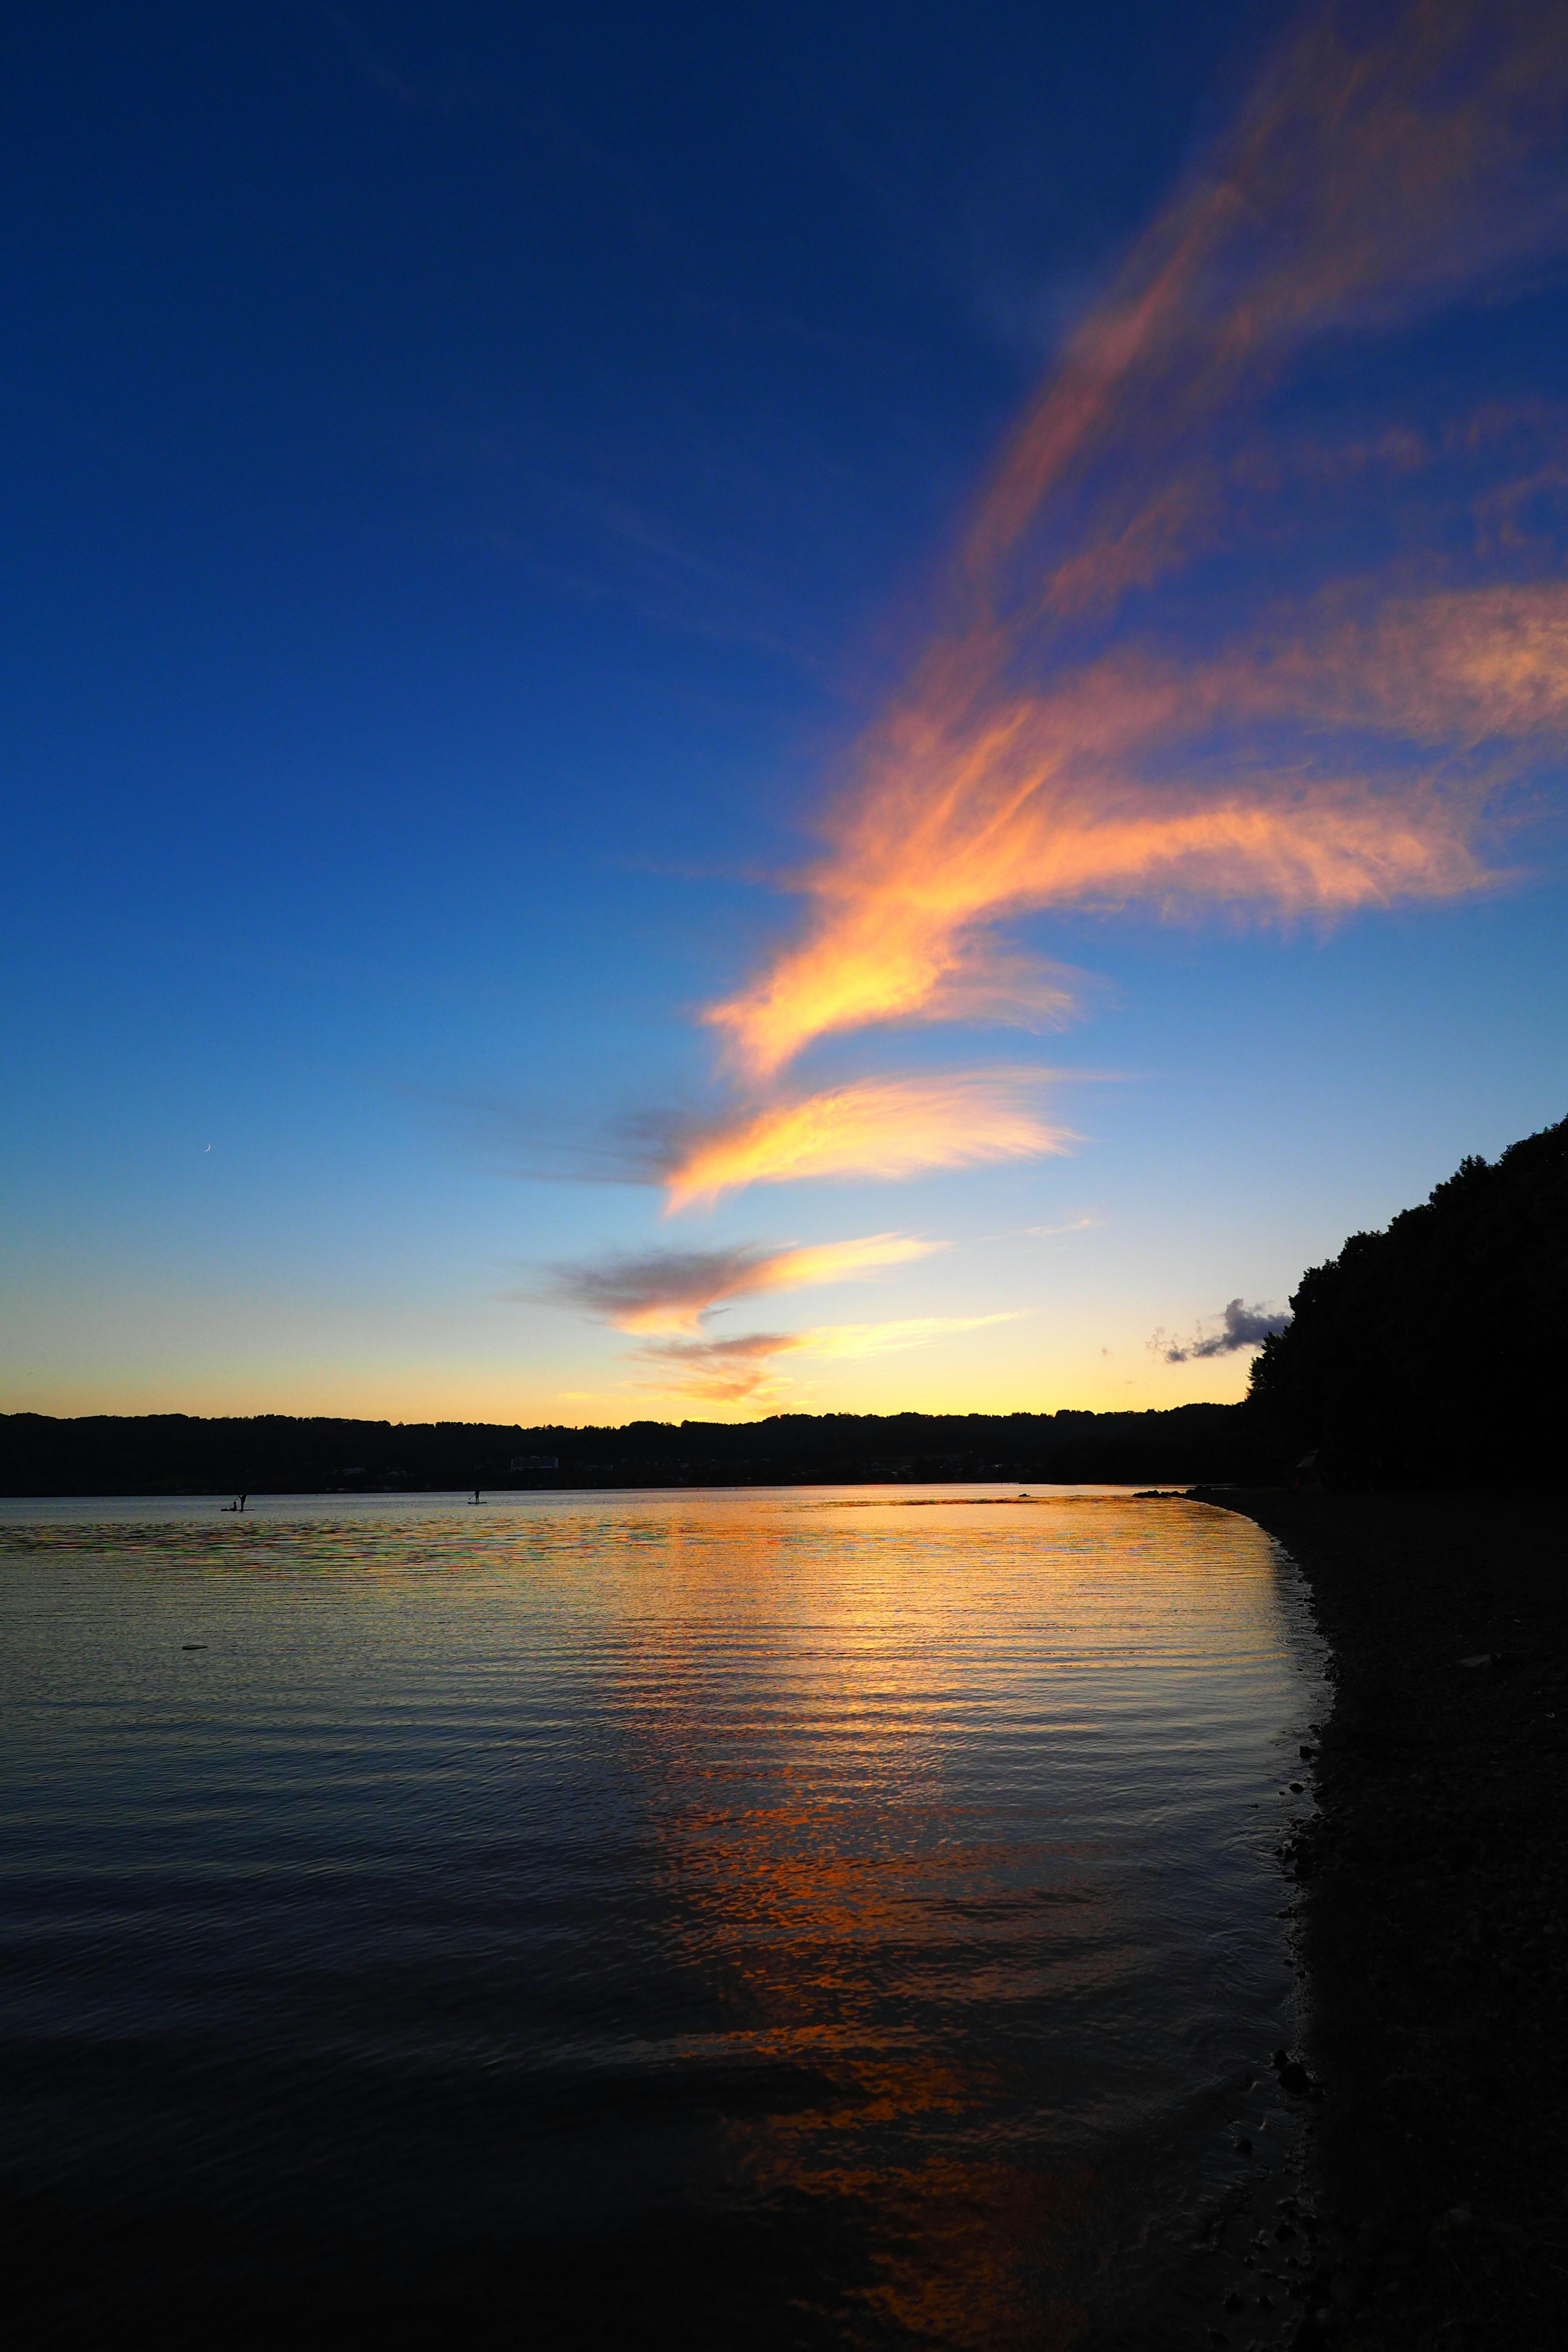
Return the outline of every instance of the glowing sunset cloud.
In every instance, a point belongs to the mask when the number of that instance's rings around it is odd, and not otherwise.
[[[754,1082],[771,1078],[817,1036],[892,1020],[1001,1017],[1050,1023],[1071,1009],[1070,985],[987,935],[1001,918],[1050,906],[1231,908],[1276,918],[1452,897],[1489,879],[1479,831],[1495,787],[1568,734],[1568,592],[1540,576],[1554,562],[1527,527],[1531,500],[1568,485],[1568,438],[1560,417],[1468,418],[1434,439],[1396,416],[1336,453],[1246,425],[1313,337],[1387,331],[1568,236],[1561,121],[1568,85],[1568,17],[1532,0],[1416,0],[1387,15],[1330,6],[1285,49],[1217,152],[1151,226],[1070,342],[998,466],[952,562],[938,628],[904,688],[865,737],[826,828],[829,851],[804,882],[812,907],[803,938],[706,1018],[726,1034],[731,1065]],[[672,1180],[672,1206],[756,1176],[957,1164],[895,1148],[891,1103],[878,1122],[879,1150],[856,1156],[843,1096],[758,1116],[695,1153]]]
[[[833,1282],[920,1259],[945,1246],[941,1243],[893,1232],[845,1241],[769,1251],[749,1244],[707,1250],[658,1250],[613,1258],[601,1264],[559,1268],[551,1297],[585,1308],[628,1333],[698,1333],[707,1314],[724,1301]]]
[[[761,1333],[724,1339],[655,1342],[637,1351],[637,1360],[654,1368],[654,1376],[639,1381],[638,1386],[661,1394],[728,1403],[745,1402],[756,1407],[777,1402],[784,1392],[774,1362],[784,1357],[846,1359],[901,1351],[953,1333],[1018,1319],[1011,1311],[975,1316],[905,1318],[880,1323],[835,1326],[793,1333]]]
[[[927,1169],[950,1168],[1063,1151],[1072,1139],[1068,1130],[1046,1124],[1028,1099],[1051,1074],[1045,1070],[1017,1069],[893,1079],[869,1079],[763,1109],[694,1142],[668,1174],[668,1207],[672,1212],[754,1181],[830,1176],[897,1178]]]

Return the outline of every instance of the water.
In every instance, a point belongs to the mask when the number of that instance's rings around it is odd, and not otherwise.
[[[1020,1498],[929,1487],[446,1497],[266,1499],[239,1519],[203,1503],[0,1504],[5,2141],[8,2304],[33,2308],[33,2341],[88,2340],[137,2322],[224,2340],[896,2347],[1201,2341],[1215,2280],[1193,2269],[1194,2221],[1285,2157],[1289,2123],[1247,2079],[1291,2029],[1292,1979],[1274,1845],[1311,1665],[1289,1565],[1253,1522],[1202,1506],[1074,1489]]]

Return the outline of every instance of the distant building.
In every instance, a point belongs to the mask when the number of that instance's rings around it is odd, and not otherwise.
[[[555,1471],[559,1468],[559,1457],[527,1454],[511,1456],[509,1465],[510,1472]]]

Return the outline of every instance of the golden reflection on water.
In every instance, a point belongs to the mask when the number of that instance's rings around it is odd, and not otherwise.
[[[1184,1540],[1126,1502],[995,1518],[973,1504],[911,1527],[893,1505],[859,1498],[808,1506],[718,1538],[710,1524],[667,1529],[663,1557],[691,1606],[645,1629],[638,1670],[651,1705],[627,1694],[684,1952],[733,2016],[723,2054],[807,2090],[727,2124],[730,2171],[764,2199],[789,2193],[850,2216],[865,2244],[868,2274],[853,2296],[870,2332],[963,2347],[1068,2347],[1089,2328],[1088,2305],[1062,2284],[1102,2273],[1114,2259],[1093,2163],[1051,2164],[1006,2075],[1011,2051],[991,2030],[995,2013],[1047,2003],[1092,2012],[1130,1960],[1104,1838],[1083,1838],[1066,1791],[1043,1804],[1032,1771],[1119,1678],[1169,1679],[1173,1695],[1215,1650],[1279,1647],[1278,1604],[1256,1528],[1194,1509],[1182,1515]],[[993,1745],[986,1800],[963,1802],[965,1754],[977,1738]]]
[[[848,2174],[837,2184],[838,2192],[877,2202],[888,2239],[877,2256],[877,2280],[864,2296],[874,2316],[914,2339],[1004,2352],[1027,2346],[1037,2352],[1056,2352],[1080,2340],[1090,2316],[1083,2304],[1052,2291],[1053,2253],[1068,2240],[1080,2262],[1083,2231],[1093,2207],[1088,2173],[1054,2178],[996,2163],[934,2158],[917,2171],[886,2172],[859,2180]]]
[[[1078,2340],[1089,2319],[1083,2305],[1051,2292],[1058,2241],[1070,2239],[1074,2267],[1081,2270],[1093,2198],[1087,2167],[1059,2176],[994,2156],[898,2153],[933,2137],[933,2122],[984,2126],[999,2085],[983,2049],[947,2039],[935,2047],[888,2012],[942,1878],[975,1879],[998,1858],[989,1844],[944,1845],[941,1879],[926,1857],[872,1850],[869,1838],[846,1851],[841,1807],[797,1802],[731,1815],[694,1807],[682,1815],[670,1865],[679,1880],[693,1951],[711,1973],[722,1973],[732,2007],[751,2022],[728,2036],[730,2052],[821,2084],[806,2103],[729,2124],[731,2171],[766,2198],[791,2190],[818,2207],[834,2202],[863,2233],[871,2277],[855,2292],[868,2319],[917,2339],[960,2347],[1067,2346]],[[972,1969],[963,1992],[967,2006],[1005,1990]]]

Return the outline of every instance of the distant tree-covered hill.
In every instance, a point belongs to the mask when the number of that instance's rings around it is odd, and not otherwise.
[[[1192,1404],[1163,1412],[983,1415],[782,1415],[749,1423],[637,1422],[620,1428],[534,1428],[450,1423],[418,1424],[273,1415],[210,1419],[178,1414],[60,1418],[25,1413],[0,1416],[0,1493],[22,1495],[414,1491],[929,1479],[1168,1483],[1256,1477],[1267,1466],[1240,1405]]]
[[[1568,1393],[1563,1341],[1568,1322],[1568,1119],[1509,1147],[1494,1163],[1470,1157],[1424,1204],[1394,1217],[1385,1232],[1352,1235],[1336,1259],[1307,1271],[1291,1302],[1295,1318],[1284,1332],[1267,1340],[1253,1368],[1248,1407],[1281,1454],[1316,1449],[1328,1483],[1415,1481],[1456,1484],[1538,1482],[1562,1471]]]

